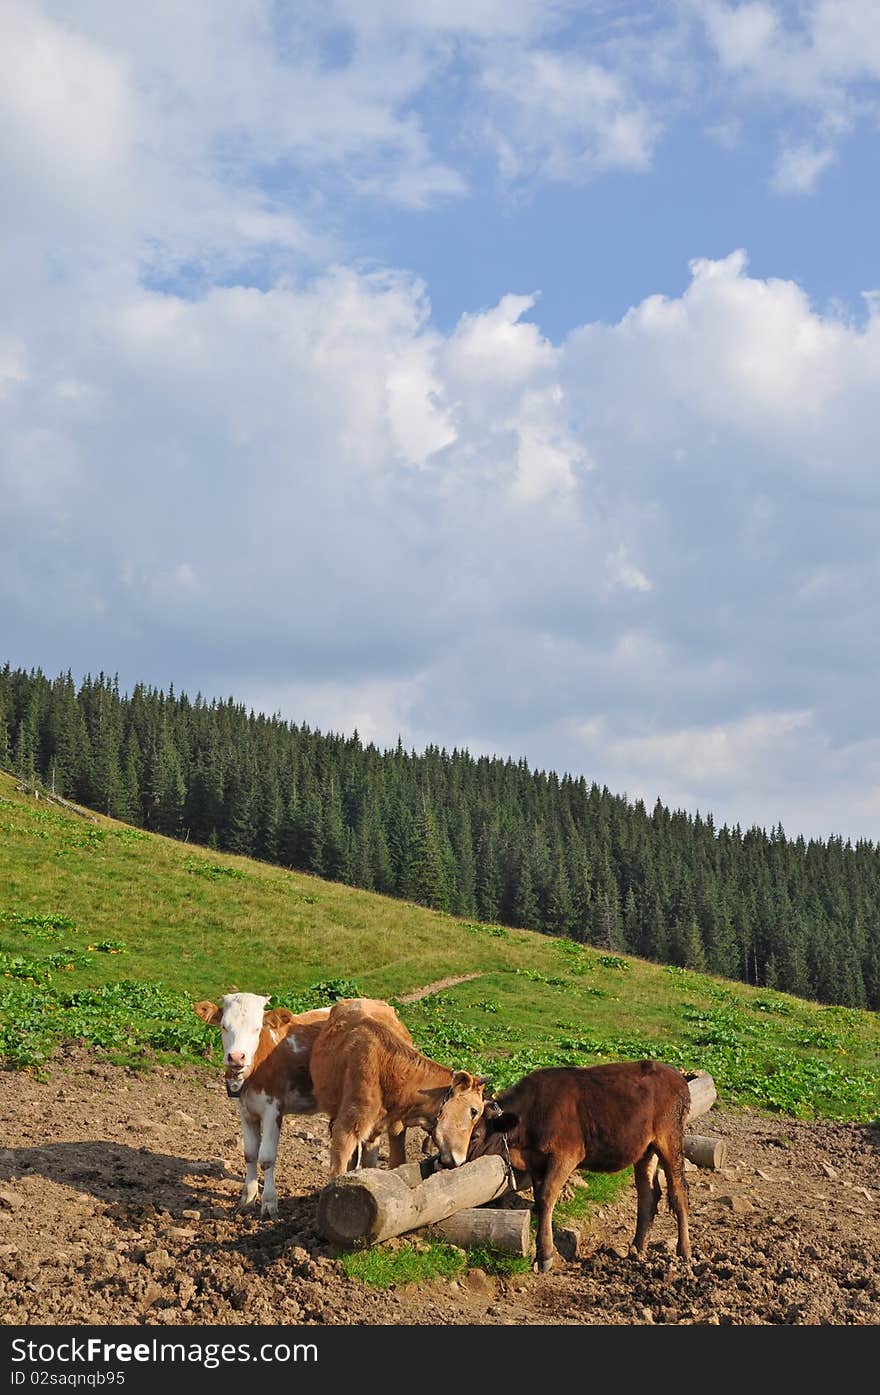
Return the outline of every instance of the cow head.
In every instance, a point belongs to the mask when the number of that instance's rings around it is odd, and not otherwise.
[[[472,1130],[483,1113],[483,1093],[487,1078],[473,1076],[465,1071],[457,1071],[453,1074],[447,1095],[438,1114],[432,1133],[433,1139],[439,1151],[438,1166],[451,1169],[466,1161]]]
[[[194,1004],[194,1011],[205,1022],[219,1027],[222,1039],[227,1092],[231,1096],[237,1096],[254,1067],[254,1062],[263,1026],[280,1027],[294,1018],[286,1008],[264,1013],[269,997],[243,992],[236,992],[224,995],[219,1006],[211,1001],[205,1001]]]
[[[485,1101],[480,1117],[474,1125],[467,1155],[468,1162],[484,1155],[503,1151],[502,1137],[510,1133],[516,1126],[519,1121],[518,1115],[510,1111],[502,1111],[496,1101],[492,1099]]]

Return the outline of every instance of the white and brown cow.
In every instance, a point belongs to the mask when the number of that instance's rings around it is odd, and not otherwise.
[[[283,1117],[288,1113],[309,1114],[318,1110],[310,1073],[311,1051],[331,1012],[330,1006],[296,1014],[285,1008],[265,1011],[269,998],[251,993],[233,992],[222,997],[220,1005],[208,1000],[194,1004],[194,1011],[206,1023],[220,1027],[227,1094],[237,1101],[242,1125],[246,1170],[239,1206],[243,1210],[257,1202],[259,1169],[263,1171],[261,1216],[277,1217],[278,1209],[274,1172]],[[376,1017],[405,1042],[412,1039],[390,1004],[374,999],[341,1000],[351,1024]]]

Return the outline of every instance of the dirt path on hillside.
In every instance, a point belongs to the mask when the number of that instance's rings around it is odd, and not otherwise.
[[[450,987],[482,977],[483,973],[471,973],[468,974],[450,977],[433,982],[406,995],[399,998],[400,1003],[407,1004],[416,1002]]]
[[[700,1121],[700,1130],[727,1138],[730,1165],[721,1173],[689,1171],[694,1262],[686,1267],[673,1258],[674,1222],[665,1205],[657,1219],[648,1258],[640,1263],[626,1253],[636,1214],[634,1190],[599,1216],[577,1259],[559,1260],[553,1273],[498,1281],[474,1270],[461,1282],[440,1282],[377,1292],[347,1278],[315,1233],[316,1195],[326,1179],[327,1137],[323,1116],[287,1118],[277,1168],[281,1218],[272,1223],[235,1214],[243,1163],[237,1112],[218,1078],[197,1070],[159,1071],[144,1077],[99,1063],[77,1047],[57,1056],[47,1084],[7,1072],[0,1079],[0,1318],[4,1323],[87,1324],[602,1324],[867,1325],[880,1323],[880,1131],[866,1127],[796,1121],[714,1109]],[[422,1138],[410,1138],[413,1157]]]

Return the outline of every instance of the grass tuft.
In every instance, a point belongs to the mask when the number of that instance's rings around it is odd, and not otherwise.
[[[462,1248],[441,1242],[413,1240],[357,1251],[345,1252],[339,1256],[348,1277],[374,1287],[386,1288],[413,1283],[423,1283],[438,1279],[458,1279],[471,1269],[478,1268],[489,1274],[501,1277],[531,1272],[531,1258],[504,1255],[485,1247]]]

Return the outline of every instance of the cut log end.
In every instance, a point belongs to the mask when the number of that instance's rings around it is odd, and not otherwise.
[[[341,1177],[324,1189],[319,1198],[318,1209],[318,1226],[321,1234],[331,1242],[344,1248],[356,1248],[365,1247],[371,1243],[369,1237],[377,1225],[379,1214],[379,1201],[372,1191],[357,1185],[346,1185],[349,1177]],[[357,1174],[349,1174],[356,1180]]]
[[[725,1139],[690,1134],[686,1134],[684,1138],[684,1154],[686,1159],[695,1165],[705,1169],[717,1171],[725,1164],[727,1153],[727,1144]]]
[[[323,1237],[343,1248],[361,1248],[440,1221],[466,1208],[480,1206],[504,1194],[509,1188],[508,1170],[500,1157],[486,1156],[454,1169],[435,1173],[416,1185],[406,1176],[397,1176],[397,1170],[365,1169],[334,1179],[321,1193],[318,1206],[318,1226]]]
[[[717,1094],[713,1078],[708,1072],[702,1070],[687,1073],[686,1078],[691,1099],[691,1103],[688,1115],[689,1121],[699,1117],[706,1113],[712,1106],[717,1098]]]

